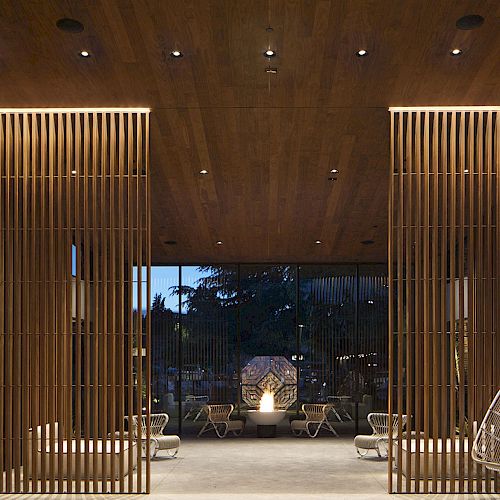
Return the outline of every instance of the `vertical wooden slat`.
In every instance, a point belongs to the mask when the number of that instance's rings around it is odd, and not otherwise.
[[[99,465],[99,456],[97,452],[99,443],[99,423],[100,417],[99,412],[100,408],[99,401],[99,374],[100,370],[99,361],[100,318],[101,314],[100,307],[101,293],[100,278],[101,254],[99,232],[99,196],[100,192],[98,180],[99,172],[99,126],[97,113],[93,112],[91,122],[92,126],[91,137],[91,162],[92,182],[91,211],[92,215],[91,222],[92,230],[91,234],[92,270],[92,289],[91,336],[91,372],[89,376],[92,399],[91,403],[92,413],[91,417],[92,441],[92,470],[97,472]],[[92,489],[95,494],[99,491],[99,483],[97,474],[92,474]]]
[[[389,360],[393,360],[394,346],[394,266],[393,254],[394,252],[393,243],[393,236],[394,215],[393,210],[395,199],[394,193],[395,187],[395,141],[396,137],[395,132],[395,114],[391,113],[391,148],[390,152],[391,170],[389,192],[389,205],[390,209],[388,213],[388,279],[389,283],[388,326],[389,333],[388,344],[388,354]],[[393,493],[393,433],[392,418],[389,419],[388,474],[388,492]],[[393,410],[394,365],[391,361],[389,365],[388,384],[388,414],[392,416]]]
[[[65,288],[63,303],[67,306],[63,309],[65,314],[64,331],[64,346],[65,378],[63,382],[65,389],[63,396],[65,404],[65,431],[64,438],[67,444],[73,441],[73,410],[72,406],[73,396],[73,346],[72,323],[73,308],[72,275],[72,255],[73,235],[77,233],[71,229],[75,225],[74,212],[72,205],[74,181],[75,177],[73,173],[76,169],[73,155],[74,147],[74,140],[72,118],[72,113],[65,113],[65,120],[65,214],[65,248],[66,264],[63,268],[63,272]],[[66,471],[73,471],[73,453],[66,453]],[[73,481],[66,481],[68,494],[73,492]]]
[[[31,384],[30,377],[31,371],[30,366],[32,361],[31,357],[32,351],[31,347],[32,339],[31,318],[33,313],[31,300],[32,286],[30,276],[30,260],[33,256],[29,254],[30,246],[30,233],[29,200],[30,178],[30,164],[31,160],[30,153],[31,144],[29,114],[23,114],[22,137],[23,158],[22,177],[22,224],[23,228],[22,243],[23,266],[22,277],[23,291],[21,300],[23,309],[21,332],[22,338],[22,367],[26,367],[22,371],[22,451],[23,475],[22,492],[30,492],[29,478],[28,474],[23,472],[27,469],[28,458],[31,453],[31,444],[29,440],[29,433],[31,408],[30,401],[30,388]]]
[[[456,237],[457,169],[456,155],[457,151],[457,129],[456,125],[457,113],[452,111],[451,115],[450,134],[450,158],[449,171],[450,175],[449,188],[450,193],[449,206],[449,219],[450,231],[449,242],[450,254],[449,281],[450,285],[449,292],[449,358],[448,362],[449,368],[449,392],[448,396],[450,404],[449,419],[449,435],[451,439],[450,482],[449,491],[456,491],[455,475],[456,475],[456,419],[456,402],[457,398],[456,389],[456,364],[455,360],[456,348],[456,322],[455,318],[456,314],[456,256],[457,242]],[[447,175],[446,169],[443,169]]]
[[[416,176],[415,180],[416,186],[416,198],[415,202],[416,218],[415,251],[415,303],[414,307],[416,336],[415,343],[415,432],[416,439],[415,448],[415,475],[416,479],[414,489],[416,493],[420,492],[421,463],[420,456],[421,441],[420,438],[422,427],[422,383],[423,379],[422,366],[422,350],[420,346],[423,344],[423,324],[422,320],[423,310],[421,302],[422,288],[422,203],[422,165],[421,156],[422,152],[421,143],[421,132],[422,122],[421,120],[422,112],[416,112],[415,125],[415,167]]]
[[[127,119],[126,139],[127,149],[127,226],[126,230],[127,236],[127,279],[126,283],[127,297],[127,351],[128,355],[127,374],[127,382],[128,386],[126,402],[129,426],[128,441],[129,452],[128,457],[128,485],[129,491],[133,490],[134,485],[132,472],[133,470],[132,466],[134,457],[132,428],[132,424],[134,412],[134,382],[133,375],[134,367],[133,344],[135,340],[133,308],[133,293],[134,281],[133,276],[134,254],[133,185],[132,181],[133,175],[133,164],[134,160],[133,149],[133,119],[131,114],[128,114]],[[140,443],[138,443],[138,449],[140,449]],[[139,469],[137,473],[139,476]]]
[[[83,476],[84,488],[84,493],[89,493],[90,489],[89,478],[91,477],[90,472],[90,461],[91,457],[90,448],[90,412],[91,402],[90,371],[91,367],[90,363],[91,357],[90,343],[91,339],[91,274],[90,261],[91,254],[90,245],[92,237],[89,227],[91,210],[90,205],[91,192],[89,188],[92,177],[90,149],[90,134],[89,115],[86,111],[83,115],[83,167],[84,171],[83,186],[84,193],[83,212],[84,223],[83,226],[83,238],[84,250],[83,254],[84,272],[84,283],[85,295],[84,302],[85,306],[84,319],[84,334],[83,365],[84,405],[84,472]]]
[[[397,264],[397,277],[398,287],[404,288],[404,281],[403,277],[404,267],[403,257],[405,241],[404,240],[404,222],[405,212],[403,190],[404,192],[405,164],[405,159],[404,144],[405,140],[404,129],[404,123],[405,117],[403,113],[400,113],[398,123],[397,169],[398,175],[397,197],[398,211],[396,239],[397,243],[397,254],[396,258]],[[404,293],[398,290],[397,299],[397,409],[398,420],[397,437],[397,455],[396,460],[398,464],[402,464],[402,428],[403,400],[403,349],[405,340],[404,335]],[[397,473],[397,491],[402,491],[402,475]],[[391,411],[389,414],[392,418]]]
[[[41,438],[39,446],[41,451],[41,465],[40,469],[41,479],[41,492],[46,492],[48,475],[47,466],[47,452],[46,448],[47,439],[46,428],[48,411],[47,410],[49,397],[48,388],[48,370],[47,353],[48,345],[47,340],[49,328],[48,309],[48,265],[41,266],[40,279],[41,319],[40,332],[40,385],[41,389],[40,398],[40,422],[41,430],[40,434]],[[41,169],[40,178],[41,200],[40,207],[41,215],[40,220],[41,236],[40,253],[48,255],[47,240],[47,229],[48,225],[47,214],[48,178],[49,178],[47,164],[47,125],[48,115],[42,112],[40,119],[40,157]]]
[[[118,214],[119,236],[118,246],[119,250],[118,269],[119,278],[118,281],[119,303],[119,329],[120,333],[119,338],[119,373],[121,390],[119,392],[119,415],[125,417],[126,397],[125,358],[125,345],[128,345],[129,335],[127,335],[125,303],[125,228],[124,214],[125,210],[124,191],[125,162],[126,162],[125,150],[124,113],[119,113],[119,164],[118,187],[118,204],[119,210]],[[119,477],[120,493],[125,491],[125,478],[124,427],[124,418],[120,418],[119,422],[120,450],[122,450],[119,461]],[[131,423],[128,419],[128,427],[131,428]],[[128,455],[130,459],[130,453]]]
[[[77,441],[75,461],[75,478],[74,489],[76,493],[82,492],[81,476],[82,466],[82,453],[83,449],[81,441],[82,437],[82,401],[83,397],[82,382],[82,313],[84,316],[86,308],[82,311],[82,295],[81,297],[82,274],[84,271],[82,249],[83,226],[81,200],[81,185],[85,178],[85,165],[82,161],[82,133],[81,129],[82,119],[82,113],[76,113],[74,117],[75,123],[74,167],[75,175],[74,221],[75,233],[75,257],[76,259],[74,284],[75,288],[74,296],[75,300],[75,321],[76,323],[74,327],[76,344],[75,349],[75,382],[74,386],[75,402],[75,430],[74,434]]]
[[[446,365],[448,357],[447,350],[447,311],[448,257],[448,191],[447,187],[449,166],[448,161],[448,113],[443,112],[441,116],[441,133],[439,150],[440,165],[438,179],[438,197],[440,204],[436,209],[441,217],[440,232],[438,227],[437,231],[439,238],[438,245],[440,256],[439,291],[439,328],[440,334],[438,339],[439,361],[440,372],[436,374],[439,381],[438,391],[439,407],[439,431],[438,436],[445,447],[448,440],[448,412],[446,407],[448,383]],[[437,466],[440,466],[440,491],[446,494],[448,477],[447,456],[446,452],[441,454],[436,461]],[[452,313],[450,308],[449,315],[451,319]]]
[[[464,447],[466,428],[465,417],[466,411],[465,388],[465,323],[464,319],[465,305],[465,237],[466,233],[465,222],[465,205],[466,201],[465,182],[466,177],[465,173],[466,167],[466,125],[465,114],[463,111],[460,115],[459,158],[460,188],[459,233],[459,243],[458,247],[459,257],[459,270],[458,274],[459,288],[459,323],[458,327],[459,331],[458,342],[458,374],[459,430],[459,493],[465,492],[465,451]]]
[[[31,448],[31,492],[39,491],[38,480],[38,441],[33,438],[37,425],[41,422],[39,402],[41,396],[40,375],[34,367],[40,365],[40,340],[41,332],[39,299],[41,291],[39,267],[36,263],[36,256],[39,249],[39,240],[36,231],[39,226],[39,220],[40,216],[36,210],[31,209],[31,224],[30,267],[30,274],[33,281],[30,303],[32,314],[32,344],[31,348],[32,362],[30,371],[31,393],[31,429],[32,433]],[[39,180],[41,176],[38,153],[39,149],[39,132],[37,114],[31,114],[31,144],[32,178],[31,207],[39,206],[40,201],[39,197],[41,189]]]
[[[100,331],[98,336],[101,349],[99,357],[99,376],[101,380],[98,385],[100,389],[99,400],[100,412],[99,416],[100,436],[103,441],[108,438],[108,382],[109,378],[108,367],[108,351],[107,347],[108,337],[107,321],[110,313],[108,299],[108,261],[109,221],[107,215],[110,211],[107,186],[108,182],[108,137],[107,114],[102,112],[99,119],[101,126],[100,155],[100,205],[99,209],[100,219],[100,227],[99,240],[101,244],[100,254],[101,258],[100,280],[102,288],[99,305],[102,310],[100,317]],[[102,474],[101,491],[106,493],[108,488],[107,483],[108,472],[106,453],[101,454],[101,468]],[[106,450],[108,445],[106,442]]]
[[[7,208],[5,203],[7,187],[7,172],[5,160],[5,143],[4,116],[0,114],[0,136],[3,138],[0,141],[0,175],[6,179],[0,181],[0,284],[0,307],[4,312],[6,307],[6,290],[7,288],[5,266],[6,255],[5,250],[5,245],[8,240],[7,226],[6,221]],[[5,342],[6,342],[5,313],[0,314],[0,315],[0,359],[2,362],[2,367],[0,370],[0,446],[2,450],[0,454],[0,491],[5,491],[4,478],[4,457],[7,446],[5,430],[5,414],[4,403],[6,392],[6,382],[4,377],[6,357]]]
[[[109,292],[110,313],[108,322],[110,339],[109,345],[110,387],[109,409],[110,413],[109,417],[110,429],[111,450],[113,454],[116,448],[116,407],[117,402],[116,393],[118,388],[116,384],[118,367],[116,361],[117,352],[116,345],[118,337],[116,333],[117,321],[116,315],[117,311],[116,305],[118,284],[116,273],[116,260],[117,256],[116,251],[116,232],[115,228],[116,224],[115,195],[115,180],[117,169],[117,161],[116,154],[117,150],[116,131],[116,113],[110,113],[109,118],[110,122],[109,135],[109,157],[110,161],[109,168],[109,233],[110,237],[109,270],[110,283]],[[115,460],[111,461],[110,474],[111,478],[110,485],[110,493],[116,493],[116,484],[115,477],[117,472]]]
[[[413,306],[413,270],[412,253],[414,249],[413,222],[413,128],[413,113],[408,113],[406,132],[406,152],[405,156],[406,164],[405,185],[402,186],[401,198],[405,206],[404,222],[405,226],[405,240],[406,244],[404,262],[406,285],[405,289],[406,317],[406,340],[405,344],[406,350],[406,407],[407,421],[406,428],[411,430],[413,417],[413,370],[414,366],[413,359],[414,353],[413,342],[415,336]],[[406,453],[406,470],[412,470],[412,453]],[[411,473],[406,476],[406,491],[412,491],[411,478]],[[411,449],[411,432],[407,432],[406,449]],[[401,414],[398,410],[399,426],[402,426],[403,401],[401,397]],[[400,452],[399,463],[402,463],[402,441],[399,447]],[[398,431],[398,435],[403,436],[401,427]]]
[[[475,356],[475,344],[476,320],[474,310],[475,278],[475,260],[476,256],[475,249],[475,187],[474,176],[476,171],[475,164],[475,136],[474,131],[475,113],[470,113],[467,136],[468,148],[467,162],[466,166],[468,171],[468,207],[466,258],[466,268],[468,288],[467,296],[468,310],[468,320],[467,324],[468,338],[467,373],[467,410],[468,415],[467,426],[467,443],[468,455],[467,467],[470,472],[473,466],[472,458],[470,452],[473,443],[476,389],[475,367],[473,363]],[[474,491],[475,479],[473,474],[468,474],[468,491]]]

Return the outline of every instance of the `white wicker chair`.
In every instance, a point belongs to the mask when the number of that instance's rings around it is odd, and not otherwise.
[[[164,413],[162,414],[150,414],[150,457],[154,458],[159,450],[165,450],[168,456],[173,458],[177,455],[180,444],[180,438],[176,435],[164,435],[163,431],[167,424],[169,419],[168,415]],[[147,451],[147,424],[147,419],[145,415],[142,415],[141,422],[141,437],[143,454],[146,455]],[[132,418],[133,424],[133,429],[134,437],[138,440],[138,416],[134,415]]]
[[[500,472],[500,389],[492,402],[481,424],[473,444],[471,455],[474,461],[493,471]]]
[[[337,438],[339,436],[328,420],[327,416],[331,409],[331,405],[327,404],[303,404],[302,409],[306,417],[306,420],[293,420],[290,425],[293,435],[300,436],[305,432],[311,438],[315,438],[323,427],[334,434]]]
[[[368,422],[372,428],[374,434],[370,435],[357,435],[354,440],[354,444],[360,457],[365,457],[369,450],[374,449],[380,458],[382,456],[381,449],[381,445],[385,446],[384,455],[387,455],[387,449],[389,438],[389,415],[386,413],[370,413],[367,417]],[[398,414],[392,414],[392,421],[393,437],[397,437],[398,427]],[[406,415],[402,415],[402,428],[405,428],[407,417]]]
[[[234,409],[233,404],[226,404],[222,405],[206,405],[207,417],[207,421],[199,432],[198,437],[204,433],[213,429],[219,438],[224,438],[228,432],[232,432],[235,436],[239,435],[243,432],[244,424],[243,420],[230,420],[230,416]]]

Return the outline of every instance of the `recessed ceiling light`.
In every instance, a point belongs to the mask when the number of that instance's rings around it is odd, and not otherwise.
[[[367,50],[363,49],[361,49],[357,51],[356,54],[358,57],[362,57],[367,55],[368,54]]]
[[[464,16],[457,20],[456,25],[457,28],[463,30],[470,30],[478,28],[484,23],[484,19],[481,15],[468,15]]]
[[[316,244],[318,245],[322,243],[322,241],[320,240],[316,240],[315,243]]]
[[[456,48],[452,50],[451,49],[450,54],[453,56],[457,56],[462,54],[462,50],[457,48]]]
[[[90,53],[86,50],[83,50],[79,52],[79,55],[84,58],[86,58],[90,57]]]
[[[83,31],[84,27],[82,23],[77,20],[69,18],[60,18],[56,23],[57,28],[63,31],[73,33],[78,33]]]
[[[181,51],[177,50],[172,50],[170,54],[172,57],[177,58],[183,57],[183,55]]]
[[[264,56],[268,58],[271,58],[276,56],[276,52],[274,50],[270,49],[269,49],[264,52]]]
[[[207,175],[208,173],[208,171],[204,169],[200,170],[199,174],[203,175]]]
[[[335,174],[339,173],[338,169],[332,169],[331,168],[330,173]]]
[[[216,242],[217,245],[221,245],[224,243],[220,240]]]

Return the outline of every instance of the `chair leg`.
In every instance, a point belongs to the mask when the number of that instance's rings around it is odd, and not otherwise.
[[[224,432],[221,434],[217,425],[214,425],[216,432],[219,438],[221,438],[221,439],[226,437],[228,429],[228,425],[225,423],[223,423],[225,427],[224,428]]]
[[[369,450],[367,449],[363,449],[364,453],[360,451],[360,450],[357,446],[356,448],[357,452],[360,458],[364,458],[367,454]]]
[[[179,449],[177,448],[173,449],[167,449],[166,452],[168,457],[171,458],[175,458],[177,456],[178,452]]]
[[[199,437],[205,432],[206,432],[207,428],[210,424],[210,422],[206,422],[198,434],[198,438]]]
[[[333,433],[335,437],[339,437],[339,435],[335,429],[333,427],[327,420],[325,423],[325,424],[329,430]]]

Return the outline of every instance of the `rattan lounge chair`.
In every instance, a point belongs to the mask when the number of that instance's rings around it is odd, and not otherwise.
[[[493,471],[500,472],[500,389],[492,402],[480,426],[474,441],[471,455],[474,461]]]
[[[169,419],[168,415],[164,413],[162,414],[150,414],[150,457],[154,458],[159,450],[165,450],[168,456],[173,458],[177,455],[180,445],[180,438],[176,435],[164,435],[163,431],[167,424]],[[143,454],[146,455],[147,449],[147,425],[146,427],[147,417],[142,414],[141,423],[141,437]],[[138,415],[133,415],[133,428],[134,436],[137,440],[138,434]]]
[[[293,434],[300,437],[304,432],[311,438],[315,438],[319,433],[322,428],[326,429],[333,433],[338,438],[338,434],[328,420],[327,416],[331,409],[331,405],[327,404],[302,404],[302,410],[307,418],[304,420],[293,420],[290,425]]]
[[[228,432],[232,432],[235,436],[240,435],[243,431],[244,425],[244,421],[240,420],[230,420],[230,416],[234,409],[233,404],[225,404],[221,405],[206,405],[207,421],[199,432],[198,437],[207,432],[213,429],[219,438],[224,438]]]
[[[381,448],[384,445],[384,455],[387,456],[387,450],[389,439],[389,414],[385,413],[370,413],[367,417],[368,422],[373,430],[373,435],[357,435],[354,440],[354,444],[360,457],[365,457],[369,450],[375,449],[379,457],[382,457]],[[393,437],[397,437],[398,427],[398,414],[392,414],[392,421]],[[406,424],[407,416],[403,414],[402,419],[402,428],[403,430]]]

